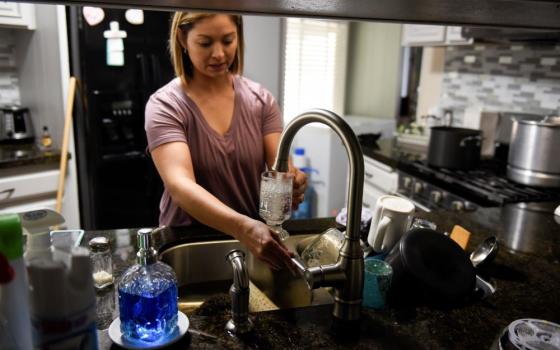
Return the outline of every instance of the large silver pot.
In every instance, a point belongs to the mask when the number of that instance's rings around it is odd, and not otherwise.
[[[560,146],[560,117],[543,117],[536,119],[519,119],[513,118],[513,123],[512,134],[508,158],[507,176],[512,180],[519,183],[532,186],[547,187],[560,187],[560,160],[559,156]]]

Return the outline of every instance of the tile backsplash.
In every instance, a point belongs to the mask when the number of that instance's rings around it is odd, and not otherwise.
[[[15,35],[13,30],[5,29],[0,29],[0,105],[7,104],[20,104],[20,99],[19,82],[17,72],[17,67],[15,53]]]
[[[451,46],[446,48],[441,103],[441,107],[454,109],[455,124],[461,124],[462,115],[467,107],[480,106],[485,111],[504,111],[541,114],[560,113],[560,45],[489,45]]]

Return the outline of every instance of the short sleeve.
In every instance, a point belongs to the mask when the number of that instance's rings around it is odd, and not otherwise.
[[[278,132],[282,132],[283,128],[283,122],[281,112],[278,104],[275,99],[269,91],[263,88],[263,126],[262,131],[263,135]]]
[[[159,146],[166,143],[179,141],[187,143],[186,131],[187,129],[187,119],[185,115],[185,109],[181,110],[180,105],[173,95],[162,91],[158,91],[151,96],[145,108],[145,127],[148,145],[148,149],[150,152]]]

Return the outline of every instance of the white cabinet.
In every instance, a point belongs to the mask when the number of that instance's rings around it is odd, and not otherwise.
[[[383,195],[394,193],[397,191],[398,183],[398,174],[395,169],[390,166],[368,157],[364,157],[364,188],[362,202],[363,207],[373,210],[373,209],[378,198]]]
[[[54,209],[56,202],[56,194],[60,172],[57,168],[56,170],[48,170],[28,172],[20,174],[16,174],[0,177],[0,213],[16,213],[35,209],[48,208]]]
[[[402,38],[402,46],[441,46],[448,45],[471,44],[473,39],[465,39],[462,35],[461,27],[459,26],[420,25],[403,25]]]
[[[34,29],[36,28],[35,19],[35,9],[33,4],[29,4],[9,2],[0,2],[0,27],[8,27],[17,28]]]
[[[445,40],[445,34],[446,34],[444,26],[430,25],[403,25],[402,38],[402,46],[413,46],[435,44],[443,44]]]
[[[472,39],[467,39],[462,36],[462,27],[458,26],[449,26],[447,27],[446,28],[446,43],[449,44],[470,44],[472,43]]]
[[[375,204],[378,198],[386,194],[381,191],[376,187],[372,186],[368,184],[364,184],[362,203],[362,208],[373,210],[375,206]]]

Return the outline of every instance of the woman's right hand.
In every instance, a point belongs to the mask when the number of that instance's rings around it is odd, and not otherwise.
[[[276,270],[287,268],[293,271],[297,269],[291,260],[293,253],[290,252],[277,235],[277,234],[270,230],[269,226],[259,221],[253,219],[247,218],[241,225],[237,235],[237,239],[246,246],[255,257],[266,263],[272,268]]]

